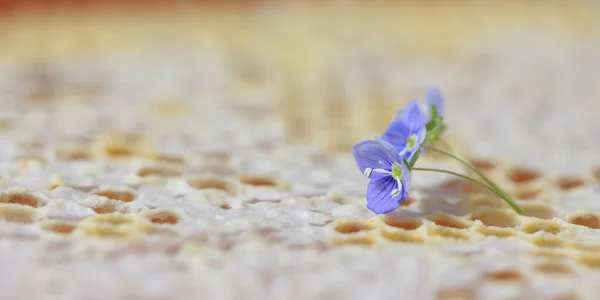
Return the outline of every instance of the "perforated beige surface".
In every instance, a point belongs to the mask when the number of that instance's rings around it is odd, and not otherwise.
[[[92,18],[22,19],[3,24],[4,60],[0,70],[1,126],[0,171],[3,191],[0,200],[0,299],[598,299],[600,258],[599,138],[600,52],[597,11],[592,5],[557,6],[528,4],[490,9],[483,6],[395,7],[378,6],[363,11],[353,6],[332,6],[322,11],[265,7],[242,16],[225,12],[216,15],[182,9],[175,20],[154,15],[112,16],[111,24]],[[410,201],[390,215],[376,216],[365,207],[366,183],[349,152],[355,142],[381,134],[396,111],[413,98],[421,99],[428,84],[439,84],[447,100],[449,129],[446,140],[515,196],[531,217],[518,217],[501,200],[455,178],[431,173],[414,173]],[[456,163],[428,153],[417,165],[464,171]],[[35,49],[36,34],[48,40]]]

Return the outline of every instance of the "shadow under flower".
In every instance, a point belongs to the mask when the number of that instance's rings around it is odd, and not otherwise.
[[[437,185],[424,188],[418,191],[418,211],[427,216],[439,212],[443,212],[454,215],[463,216],[472,211],[472,204],[466,198],[471,195],[485,193],[490,194],[487,190],[469,181],[460,178],[448,180]],[[498,201],[502,201],[500,198]]]

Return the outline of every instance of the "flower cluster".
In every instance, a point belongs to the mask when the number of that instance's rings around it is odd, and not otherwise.
[[[368,208],[379,214],[387,213],[396,209],[408,196],[411,180],[411,170],[421,153],[437,140],[445,127],[443,123],[444,107],[442,93],[436,88],[428,88],[426,95],[426,104],[429,111],[426,115],[416,100],[411,101],[405,109],[398,111],[396,118],[388,127],[385,133],[379,138],[363,141],[355,145],[353,149],[353,154],[360,170],[370,180],[366,195]]]
[[[427,114],[424,112],[416,100],[411,101],[405,109],[398,111],[397,115],[380,138],[360,142],[353,147],[353,154],[360,171],[370,180],[366,195],[368,208],[378,214],[384,214],[392,211],[399,207],[407,198],[411,183],[411,172],[416,170],[438,172],[451,174],[479,185],[503,199],[519,214],[525,215],[525,213],[512,197],[501,189],[470,163],[451,153],[434,147],[434,143],[439,139],[441,134],[446,128],[444,121],[445,110],[443,97],[439,89],[432,87],[427,90],[426,97]],[[427,150],[431,150],[443,154],[456,160],[478,175],[482,181],[454,172],[446,170],[414,167],[421,153]]]

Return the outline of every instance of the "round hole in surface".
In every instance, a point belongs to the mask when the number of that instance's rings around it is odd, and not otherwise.
[[[46,230],[54,232],[54,233],[66,235],[71,233],[74,230],[75,226],[74,224],[65,222],[57,221],[54,221],[50,222],[44,223],[42,227]]]
[[[513,193],[514,197],[521,200],[530,200],[534,199],[541,193],[541,189],[537,188],[529,187],[527,188],[520,188],[516,189]]]
[[[415,230],[421,226],[422,225],[422,221],[418,220],[404,219],[396,218],[389,216],[383,216],[382,219],[385,224],[389,226],[405,230]]]
[[[252,175],[242,175],[238,177],[240,178],[239,179],[242,183],[255,186],[263,186],[272,187],[277,185],[277,180],[274,178],[266,176]]]
[[[496,166],[496,164],[493,160],[489,159],[469,159],[469,161],[473,166],[479,170],[484,172],[493,170]]]
[[[114,203],[108,202],[103,202],[91,208],[97,213],[100,214],[105,214],[112,213],[116,211],[116,206]]]
[[[484,188],[476,184],[463,179],[453,179],[443,183],[442,186],[445,190],[446,189],[456,190],[466,194],[481,194],[487,192]]]
[[[171,168],[162,166],[148,166],[141,168],[138,172],[138,176],[143,178],[144,177],[152,176],[167,177],[174,177],[181,176],[181,172],[175,168]]]
[[[367,231],[372,229],[372,226],[360,221],[351,220],[349,221],[339,221],[335,222],[334,229],[336,232],[344,234],[350,234],[359,232],[363,231]]]
[[[465,221],[457,218],[445,215],[435,215],[437,216],[433,216],[426,218],[429,220],[435,223],[436,225],[444,227],[460,229],[465,229],[471,226]]]
[[[218,178],[212,178],[208,177],[206,178],[196,178],[187,180],[188,185],[196,189],[201,190],[214,189],[224,191],[232,195],[237,195],[237,189],[235,185],[232,181],[226,179]]]
[[[89,160],[93,157],[92,156],[91,152],[85,149],[73,148],[65,148],[61,149],[58,149],[55,151],[55,155],[57,159],[66,161],[85,160]]]
[[[97,139],[99,146],[106,156],[110,158],[116,159],[135,155],[144,141],[144,137],[142,134],[130,132],[108,132],[100,135]]]
[[[505,201],[499,198],[495,197],[495,198],[490,195],[482,194],[476,194],[469,197],[468,198],[468,199],[471,203],[473,207],[481,208],[485,207],[492,208],[497,208],[508,207],[508,206]]]
[[[166,210],[152,210],[154,211],[149,211],[145,213],[144,214],[146,218],[150,221],[155,224],[176,224],[179,222],[180,218],[176,213]]]
[[[527,214],[528,216],[537,218],[542,219],[551,219],[555,217],[556,213],[553,208],[548,206],[548,205],[540,203],[522,203],[520,205]]]
[[[530,182],[535,180],[541,176],[542,175],[538,172],[534,170],[523,168],[516,168],[512,170],[511,170],[508,175],[509,179],[515,183],[516,184],[522,184]]]
[[[122,201],[123,202],[130,202],[134,200],[137,196],[136,194],[130,191],[125,190],[119,191],[121,190],[106,190],[95,193],[95,195],[106,197],[109,199]]]
[[[112,158],[120,158],[133,156],[135,154],[135,150],[133,146],[129,145],[109,144],[105,145],[104,144],[103,150],[105,156]]]
[[[523,279],[523,277],[520,272],[519,272],[515,270],[503,270],[501,271],[489,272],[484,275],[485,278],[490,280],[499,281],[519,281]]]
[[[589,216],[587,217],[577,217],[570,221],[573,224],[583,226],[594,229],[599,229],[600,227],[600,223],[597,217],[595,216]]]
[[[585,185],[585,181],[583,179],[571,177],[561,177],[556,180],[556,183],[561,190],[566,191],[574,189]]]
[[[27,193],[3,193],[1,202],[21,205],[33,207],[40,207],[45,205],[45,201],[38,197]]]
[[[505,211],[495,210],[487,210],[485,211],[479,211],[473,214],[471,218],[473,221],[477,220],[481,221],[484,225],[488,226],[492,226],[506,228],[513,228],[517,226],[519,222],[517,218],[514,214],[509,213]]]
[[[558,274],[571,274],[572,272],[571,268],[567,265],[557,262],[552,262],[548,261],[548,262],[539,263],[533,266],[533,268],[537,271],[545,273]]]
[[[567,216],[566,221],[572,224],[586,227],[594,229],[599,229],[600,227],[600,222],[599,218],[595,215],[591,213],[576,213],[578,214],[574,214]]]

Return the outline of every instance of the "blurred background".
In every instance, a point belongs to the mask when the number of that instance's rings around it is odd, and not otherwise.
[[[209,144],[234,140],[237,145],[284,142],[319,145],[333,152],[349,152],[352,145],[361,139],[381,134],[398,109],[413,99],[422,100],[427,86],[439,85],[447,99],[450,135],[475,155],[500,155],[531,163],[553,161],[557,168],[571,169],[575,165],[588,166],[600,148],[598,111],[600,90],[600,1],[197,1],[4,1],[0,2],[0,81],[4,123],[13,128],[26,121],[31,134],[50,143],[57,134],[83,140],[102,131],[186,132]],[[166,120],[155,118],[153,114],[170,115]],[[42,111],[45,117],[28,117]],[[578,161],[573,151],[586,158]]]

